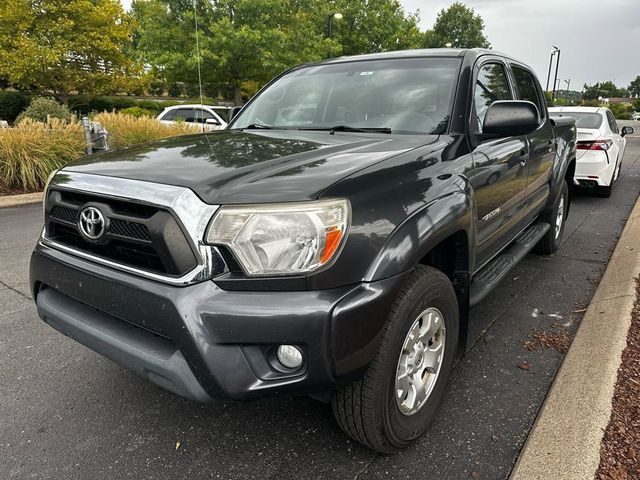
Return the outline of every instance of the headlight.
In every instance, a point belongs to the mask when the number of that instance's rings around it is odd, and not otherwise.
[[[297,274],[315,270],[328,263],[337,253],[345,237],[349,222],[349,202],[344,199],[297,203],[233,206],[223,206],[215,215],[206,235],[206,242],[215,245],[224,245],[230,248],[247,274],[253,276]]]

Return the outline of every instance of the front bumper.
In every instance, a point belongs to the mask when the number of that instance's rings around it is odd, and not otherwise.
[[[360,284],[327,290],[286,292],[257,291],[251,292],[222,290],[212,280],[181,287],[145,279],[96,264],[39,243],[32,255],[30,269],[30,281],[39,316],[53,328],[175,393],[201,402],[222,395],[239,401],[268,395],[313,393],[330,389],[339,383],[359,378],[375,354],[377,340],[404,275],[377,282]],[[278,344],[295,344],[304,350],[305,362],[299,371],[293,372],[279,367],[274,359],[274,351]]]

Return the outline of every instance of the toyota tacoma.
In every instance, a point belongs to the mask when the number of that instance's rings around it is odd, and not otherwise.
[[[31,258],[30,281],[39,316],[53,328],[169,390],[193,400],[208,401],[220,396],[242,401],[266,396],[307,394],[331,401],[337,422],[352,438],[380,452],[395,452],[414,442],[433,420],[455,361],[466,351],[470,308],[482,300],[530,250],[549,255],[559,248],[571,198],[568,187],[574,176],[577,138],[574,119],[549,117],[542,89],[532,70],[520,61],[493,51],[444,49],[407,51],[338,58],[292,68],[273,80],[233,116],[226,130],[178,137],[83,158],[60,169],[49,179],[44,198],[44,229]]]

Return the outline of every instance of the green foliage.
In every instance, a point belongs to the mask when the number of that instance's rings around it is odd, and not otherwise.
[[[131,107],[121,110],[120,109],[120,113],[132,116],[136,118],[145,117],[153,117],[157,116],[158,112],[157,110],[152,110],[144,108],[137,106],[133,106],[135,107]]]
[[[640,75],[639,75],[632,81],[631,81],[627,89],[631,95],[636,97],[640,97]]]
[[[628,97],[629,93],[626,89],[617,87],[612,81],[606,81],[604,82],[599,82],[592,85],[584,84],[583,94],[583,98],[587,100],[597,100],[600,98],[623,97]]]
[[[599,101],[595,100],[591,100],[587,99],[588,100],[583,100],[581,103],[582,106],[587,106],[596,107],[600,106],[600,105]]]
[[[28,97],[21,93],[16,91],[0,91],[0,120],[4,120],[12,123],[22,111],[29,103]]]
[[[130,90],[140,76],[141,68],[132,58],[128,51],[133,30],[131,20],[123,10],[119,0],[4,0],[0,5],[0,75],[14,85],[44,91],[52,91],[66,102],[68,95],[73,91],[79,92],[106,93]]]
[[[183,96],[185,92],[184,85],[183,83],[182,83],[175,82],[170,84],[168,88],[168,92],[171,97],[178,97]]]
[[[635,112],[640,112],[640,99],[637,99],[633,104],[633,108]]]
[[[69,121],[72,119],[72,114],[68,107],[59,103],[54,98],[39,97],[35,97],[24,111],[16,119],[16,123],[20,123],[23,119],[28,118],[38,122],[46,122],[51,118]]]
[[[441,48],[450,43],[452,47],[459,48],[490,48],[490,44],[484,33],[484,22],[481,16],[476,14],[473,8],[468,7],[462,3],[456,2],[446,9],[440,10],[433,28],[425,33],[423,38],[424,46],[428,48]]]
[[[633,108],[632,104],[628,103],[616,103],[611,105],[610,103],[609,108],[614,115],[616,119],[630,120],[633,112]]]
[[[223,0],[217,1],[197,0],[203,90],[209,95],[233,98],[236,103],[241,103],[243,94],[247,95],[282,71],[298,64],[341,54],[356,54],[406,48],[415,48],[421,46],[421,35],[417,25],[417,15],[406,15],[398,0],[336,0],[330,3],[325,0]],[[161,78],[169,85],[184,81],[187,96],[199,96],[193,3],[179,0],[133,0],[132,11],[138,25],[135,36],[135,45],[142,61],[151,65],[156,77]],[[334,19],[333,38],[327,38],[327,19],[330,12],[341,12],[343,19]],[[159,88],[152,84],[150,92],[159,95]]]

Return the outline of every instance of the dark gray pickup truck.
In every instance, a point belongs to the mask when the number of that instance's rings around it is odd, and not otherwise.
[[[72,163],[52,175],[45,194],[45,228],[31,259],[30,278],[39,316],[55,329],[178,394],[203,402],[220,395],[241,401],[265,396],[308,394],[331,401],[338,423],[351,437],[381,452],[398,451],[421,435],[433,419],[455,360],[466,351],[470,307],[482,300],[531,249],[548,255],[558,248],[570,202],[569,188],[575,168],[576,130],[572,119],[550,119],[540,85],[529,67],[496,51],[445,49],[409,51],[333,59],[292,69],[277,77],[236,114],[226,131],[186,136],[93,156]]]

